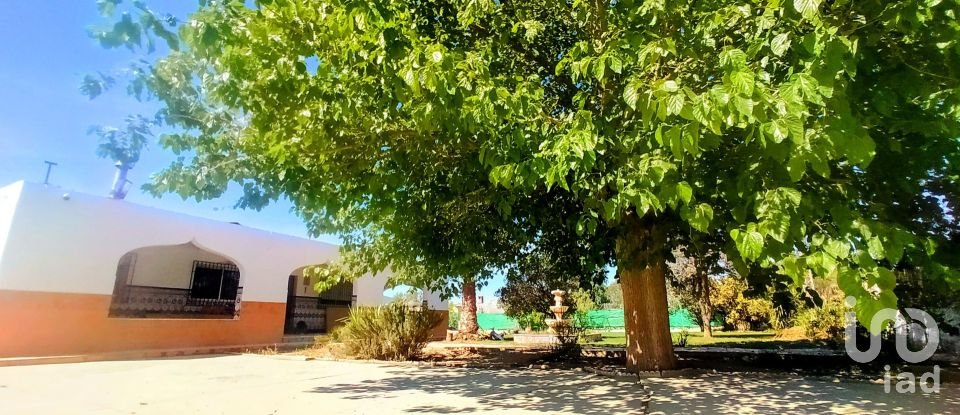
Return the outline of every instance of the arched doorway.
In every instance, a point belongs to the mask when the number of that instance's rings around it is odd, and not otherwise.
[[[242,292],[241,273],[235,262],[220,254],[201,248],[192,242],[178,245],[154,246],[138,248],[124,254],[118,262],[115,285],[108,317],[121,318],[200,318],[233,319],[239,316]]]
[[[349,282],[341,283],[323,292],[317,292],[314,287],[316,281],[312,281],[309,277],[304,275],[304,266],[291,273],[288,279],[287,302],[284,330],[285,334],[306,334],[327,333],[337,326],[338,322],[347,315],[348,310],[356,301],[353,284]]]

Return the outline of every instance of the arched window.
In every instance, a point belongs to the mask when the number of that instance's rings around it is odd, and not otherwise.
[[[110,317],[129,318],[236,318],[239,314],[242,291],[240,270],[235,263],[224,256],[201,248],[192,243],[177,245],[145,247],[132,250],[121,257],[118,263],[114,292],[109,313]]]

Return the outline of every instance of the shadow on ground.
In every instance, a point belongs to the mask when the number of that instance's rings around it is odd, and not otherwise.
[[[924,394],[920,392],[909,394],[885,393],[883,384],[850,381],[836,382],[830,379],[804,377],[788,374],[766,374],[728,373],[706,375],[682,378],[648,379],[643,381],[652,393],[650,413],[685,414],[739,414],[743,413],[812,414],[858,414],[871,413],[922,414],[947,414],[960,412],[960,393],[955,385],[941,385],[940,394]]]
[[[337,394],[340,399],[367,400],[389,407],[391,399],[408,392],[449,395],[469,398],[481,407],[456,404],[458,403],[424,405],[408,408],[406,412],[421,413],[458,414],[485,411],[523,410],[550,413],[571,413],[588,415],[642,413],[644,393],[640,386],[632,382],[619,381],[582,372],[554,370],[497,370],[424,368],[414,372],[403,370],[387,370],[391,377],[384,379],[364,381],[356,384],[337,384],[314,388],[311,392],[321,394]]]
[[[338,399],[367,400],[390,407],[390,400],[413,392],[437,395],[447,400],[405,408],[406,413],[467,414],[475,412],[521,410],[547,413],[610,414],[642,413],[645,393],[638,384],[574,371],[521,369],[499,370],[422,368],[414,372],[386,366],[388,378],[351,384],[343,383],[314,388],[308,392],[323,394],[336,394]],[[939,394],[907,394],[885,393],[882,384],[846,380],[842,382],[822,377],[806,377],[785,373],[712,373],[685,377],[650,379],[643,381],[652,395],[648,413],[671,414],[838,414],[890,413],[903,414],[951,414],[960,412],[960,389],[955,385],[942,385]]]

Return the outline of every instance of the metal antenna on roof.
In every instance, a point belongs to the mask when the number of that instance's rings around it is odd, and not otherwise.
[[[49,185],[49,180],[52,168],[53,167],[58,165],[58,163],[50,161],[44,161],[47,165],[46,173],[45,178],[43,184],[45,185]]]

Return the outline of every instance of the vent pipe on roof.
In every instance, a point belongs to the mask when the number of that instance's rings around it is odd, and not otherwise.
[[[115,164],[117,168],[114,178],[112,188],[109,195],[111,198],[120,200],[124,199],[127,193],[126,185],[131,182],[126,178],[131,166],[119,161]]]

